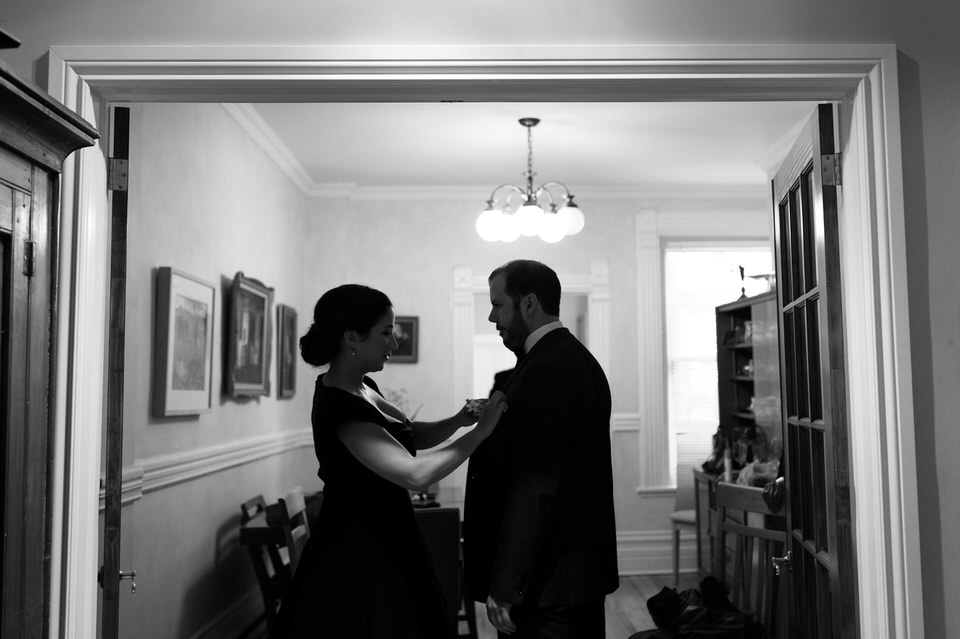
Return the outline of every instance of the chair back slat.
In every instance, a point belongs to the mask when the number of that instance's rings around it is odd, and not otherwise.
[[[245,523],[249,521],[259,514],[266,511],[266,503],[262,493],[246,501],[241,504],[241,523]]]
[[[291,574],[295,573],[299,564],[300,558],[310,534],[304,495],[301,487],[297,486],[288,491],[279,501],[281,523],[289,554]]]

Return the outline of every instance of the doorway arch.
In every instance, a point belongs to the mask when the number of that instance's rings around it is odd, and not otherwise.
[[[98,120],[97,104],[112,102],[310,102],[531,101],[836,101],[849,125],[843,144],[843,174],[855,177],[844,191],[843,270],[848,331],[850,418],[855,453],[852,485],[876,488],[857,493],[856,532],[861,603],[862,636],[919,636],[923,632],[912,403],[910,367],[902,181],[895,48],[891,45],[733,46],[612,46],[559,49],[551,47],[415,47],[398,50],[365,47],[53,47],[48,55],[49,92],[92,122]],[[55,492],[54,527],[68,532],[53,563],[63,569],[52,577],[53,606],[71,601],[70,624],[82,634],[95,626],[96,593],[88,592],[97,567],[88,560],[90,539],[96,539],[97,512],[80,496],[99,469],[99,433],[103,410],[95,392],[88,400],[72,386],[79,380],[102,380],[104,347],[95,332],[83,345],[65,342],[57,369],[58,398],[73,388],[75,401],[56,413],[56,438],[70,442],[58,451],[54,471],[64,493]],[[106,176],[95,152],[87,152],[64,169],[64,190],[63,281],[75,284],[61,294],[61,336],[73,335],[106,316],[106,279],[99,277],[109,246],[102,199]]]

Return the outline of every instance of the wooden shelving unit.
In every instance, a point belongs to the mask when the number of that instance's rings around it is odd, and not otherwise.
[[[765,454],[774,440],[781,441],[779,346],[775,290],[755,296],[742,299],[716,307],[719,417],[719,424],[734,443],[746,439],[756,443],[746,455],[751,457]]]

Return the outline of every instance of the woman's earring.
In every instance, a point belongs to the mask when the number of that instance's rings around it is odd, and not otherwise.
[[[357,353],[356,349],[351,349],[351,355],[356,357]]]

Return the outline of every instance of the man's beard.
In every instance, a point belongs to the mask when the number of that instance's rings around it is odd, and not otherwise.
[[[509,325],[505,327],[505,332],[503,336],[503,342],[506,347],[519,357],[523,355],[525,342],[530,333],[519,315],[519,309],[517,309]]]

